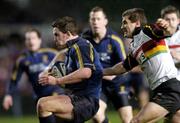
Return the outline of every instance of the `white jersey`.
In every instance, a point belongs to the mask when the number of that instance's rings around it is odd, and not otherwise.
[[[172,78],[176,78],[177,74],[177,70],[175,66],[171,55],[168,47],[164,39],[154,39],[151,37],[153,34],[158,37],[159,36],[155,35],[152,31],[151,35],[149,35],[141,30],[139,34],[134,35],[133,40],[130,47],[132,55],[132,57],[136,59],[136,60],[139,64],[144,72],[144,73],[148,80],[151,88],[152,90],[154,89],[162,83]],[[150,27],[151,26],[147,27],[150,28]]]
[[[165,40],[167,43],[170,49],[170,51],[173,51],[180,52],[180,28],[177,32],[170,37],[166,38]],[[178,77],[177,77],[180,81],[180,68],[178,68]],[[180,63],[180,61],[179,61],[175,59],[173,59],[175,64],[178,63]]]

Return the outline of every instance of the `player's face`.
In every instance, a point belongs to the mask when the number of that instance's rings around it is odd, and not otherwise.
[[[176,13],[168,13],[170,14],[166,14],[164,17],[165,20],[168,21],[169,24],[171,29],[177,29],[178,25],[180,21],[180,19],[178,18]]]
[[[108,21],[103,12],[102,11],[99,11],[95,12],[91,12],[89,16],[91,16],[89,18],[89,22],[92,30],[93,32],[94,33],[98,33],[96,34],[100,33],[106,29],[106,24],[107,26]]]
[[[128,18],[128,16],[124,16],[122,19],[122,23],[121,27],[124,37],[131,38],[132,38],[132,34],[137,26],[137,24],[136,23],[132,23]]]
[[[67,34],[64,33],[59,30],[58,28],[54,27],[53,30],[53,34],[56,45],[56,46],[60,47],[66,45],[67,39],[67,37],[68,39]]]
[[[25,43],[27,48],[31,51],[36,51],[40,48],[41,42],[41,38],[39,37],[38,36],[36,32],[26,32],[25,37]]]

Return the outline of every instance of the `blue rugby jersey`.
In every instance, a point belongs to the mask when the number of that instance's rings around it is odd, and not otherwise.
[[[78,69],[86,67],[90,68],[92,70],[92,74],[90,78],[88,79],[86,79],[81,82],[70,84],[66,84],[66,88],[72,91],[73,94],[78,95],[89,96],[97,98],[99,98],[100,91],[101,87],[102,71],[102,67],[100,63],[99,58],[97,53],[90,42],[87,40],[79,37],[75,39],[67,42],[67,47],[68,45],[69,49],[66,55],[65,66],[66,64],[67,74],[68,74],[77,70]]]
[[[57,53],[57,51],[53,49],[47,48],[43,48],[35,52],[28,51],[28,50],[24,52],[20,55],[16,61],[15,65],[14,65],[11,79],[8,91],[7,93],[10,94],[12,94],[16,88],[19,81],[20,80],[23,73],[26,73],[35,93],[38,98],[51,95],[55,92],[63,92],[61,88],[59,86],[55,86],[49,85],[43,86],[38,83],[38,76],[49,64],[55,56]]]
[[[116,33],[110,29],[107,29],[107,31],[105,37],[99,42],[101,43],[97,43],[93,40],[93,36],[92,31],[88,30],[82,34],[82,37],[90,41],[91,42],[98,53],[100,58],[100,61],[103,67],[104,68],[111,67],[116,64],[124,60],[126,57],[125,49],[124,44],[120,37],[119,37],[117,33]]]

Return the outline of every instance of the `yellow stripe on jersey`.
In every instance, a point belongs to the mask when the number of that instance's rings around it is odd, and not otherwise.
[[[93,51],[93,47],[94,46],[90,45],[90,56],[92,63],[94,60],[94,56]]]
[[[25,56],[24,54],[22,55],[20,55],[18,59],[16,61],[15,65],[15,69],[13,70],[12,77],[11,76],[12,80],[16,80],[17,78],[17,74],[20,62]]]
[[[55,49],[51,48],[41,48],[41,50],[40,48],[38,52],[52,52],[56,54],[59,52]]]
[[[145,51],[145,56],[148,58],[150,58],[157,54],[161,52],[167,52],[167,47],[163,45],[158,45],[160,46],[157,46],[150,50],[146,52]]]
[[[124,60],[126,58],[126,54],[123,41],[117,36],[113,34],[111,36],[112,40],[113,39],[119,43]]]
[[[78,45],[76,44],[72,46],[74,47],[77,54],[78,59],[80,66],[80,68],[83,68],[84,65],[83,64],[82,56]]]

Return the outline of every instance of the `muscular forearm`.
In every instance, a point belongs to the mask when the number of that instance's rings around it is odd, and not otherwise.
[[[122,74],[126,72],[126,70],[123,66],[122,63],[119,63],[114,66],[110,68],[107,68],[103,70],[103,74],[104,76],[111,75],[117,75]]]
[[[92,73],[90,72],[92,72],[90,68],[84,68],[77,70],[63,77],[59,78],[57,78],[57,83],[60,84],[64,84],[75,83],[83,81],[82,80],[90,78]]]

